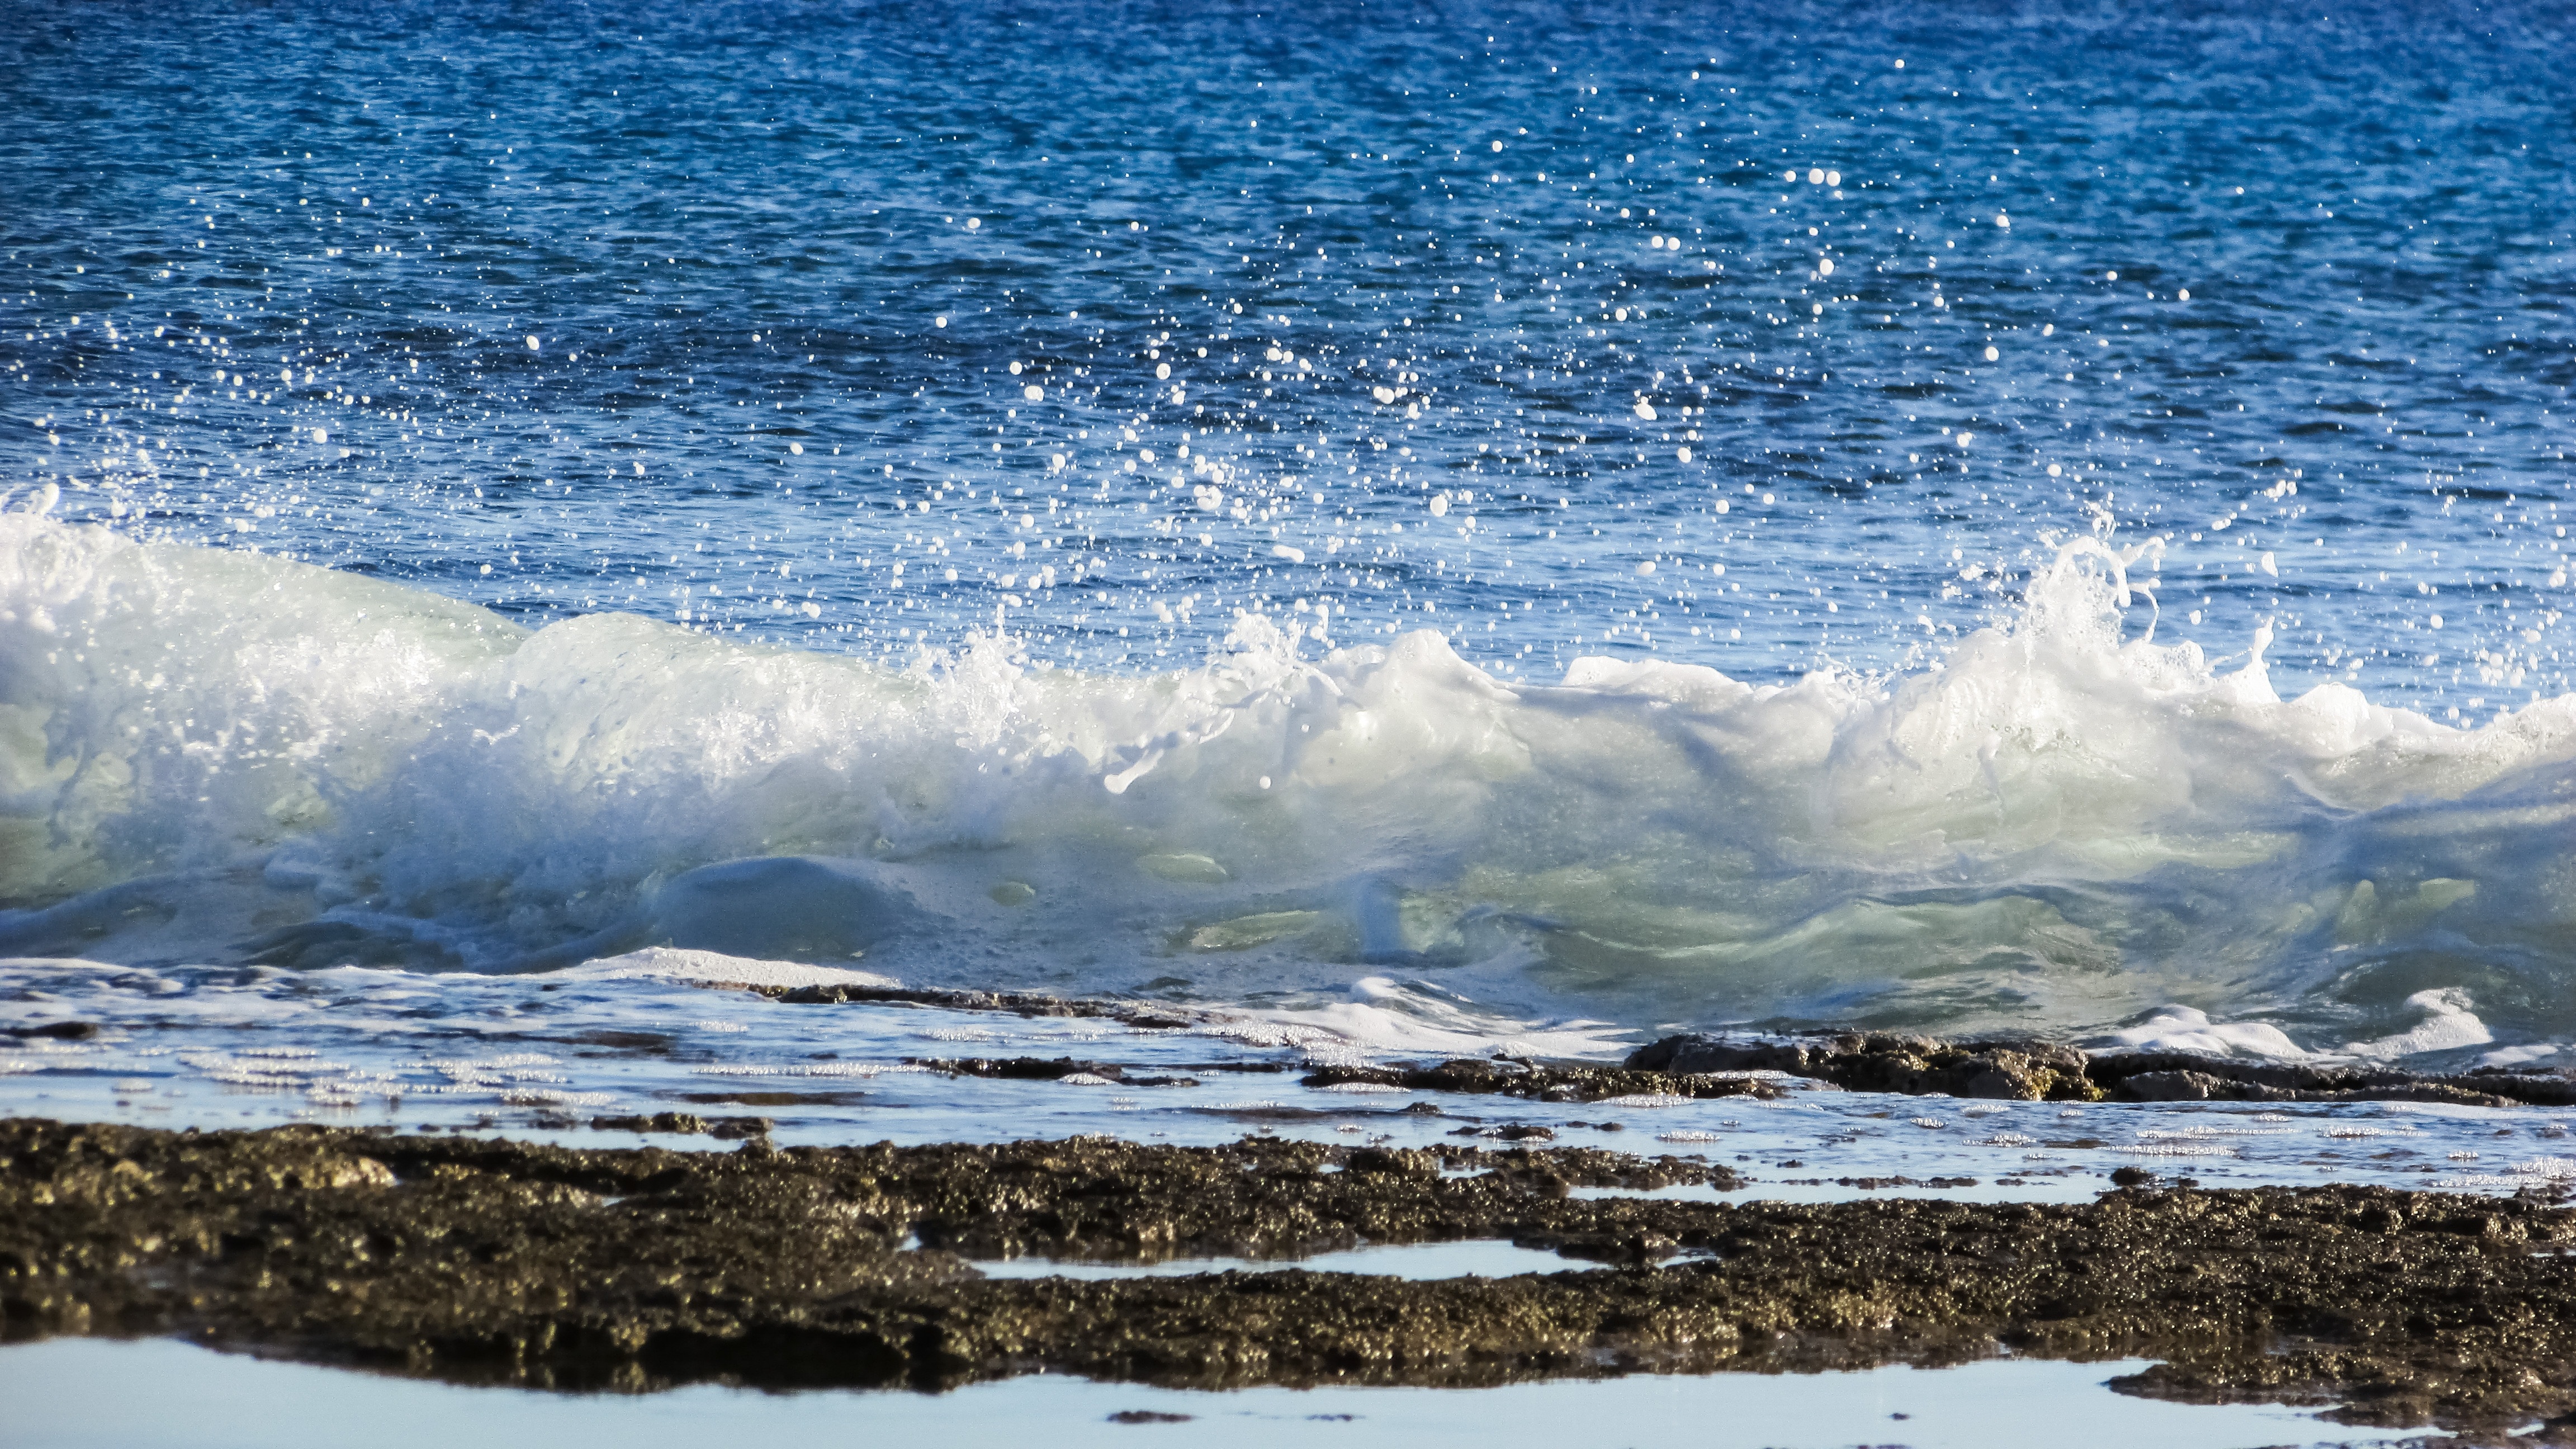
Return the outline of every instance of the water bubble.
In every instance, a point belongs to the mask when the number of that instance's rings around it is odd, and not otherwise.
[[[1830,277],[1835,269],[1835,263],[1830,257],[1819,260],[1818,269],[1820,275]]]
[[[2119,278],[2119,274],[2116,270],[2112,270],[2105,273],[2106,280],[2116,282]]]
[[[801,442],[790,442],[789,449],[792,455],[802,456],[804,450]]]
[[[326,428],[314,428],[311,434],[313,441],[317,444],[325,443],[329,440]]]
[[[938,328],[945,328],[948,324],[948,318],[943,315],[934,317],[934,325]]]
[[[1025,400],[1032,402],[1039,402],[1044,400],[1045,393],[1042,386],[1034,384],[1024,386],[1023,393]]]
[[[1450,496],[1444,492],[1432,496],[1428,502],[1429,510],[1434,517],[1445,516],[1450,508]]]
[[[1984,359],[1990,362],[1998,360],[2000,355],[1997,346],[1989,345],[1984,350]]]
[[[1963,449],[1969,448],[1974,439],[1974,434],[1967,431],[1961,431],[1955,435],[1956,445]]]
[[[2439,630],[2444,627],[2443,615],[2435,614],[2430,616],[2428,621],[2430,629]]]
[[[1656,411],[1650,402],[1641,397],[1634,404],[1635,415],[1642,420],[1653,421],[1657,416]]]
[[[1024,369],[1024,365],[1018,361],[1012,361],[1008,366],[1008,370],[1011,375],[1020,375]]]
[[[966,221],[966,226],[970,231],[980,229],[981,223],[980,218],[975,218],[971,217]]]
[[[525,336],[525,343],[528,349],[533,352],[540,350],[540,342],[538,337],[534,334]]]
[[[1498,139],[1491,142],[1491,150],[1498,153],[1504,149],[1504,143]]]
[[[1819,185],[1823,184],[1825,177],[1825,172],[1820,168],[1811,168],[1807,176],[1808,184]]]
[[[2180,289],[2176,295],[2178,301],[2187,302],[2191,300],[2191,292],[2187,289]]]
[[[1826,173],[1825,182],[1828,186],[1839,187],[1842,183],[1841,173],[1837,170],[1828,170]]]
[[[1900,58],[1894,61],[1894,68],[1901,70],[1905,68],[1906,63],[1904,59]]]
[[[1171,374],[1170,364],[1166,362],[1157,365],[1155,374],[1157,378],[1167,380]]]
[[[2047,475],[2053,478],[2062,476],[2062,464],[2051,463],[2047,467]]]

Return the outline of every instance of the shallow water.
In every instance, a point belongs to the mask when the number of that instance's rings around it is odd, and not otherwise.
[[[591,1119],[665,1113],[768,1118],[781,1145],[1021,1140],[1099,1133],[1178,1144],[1219,1144],[1257,1133],[1352,1145],[1579,1145],[1705,1161],[1744,1174],[1750,1185],[1725,1193],[1682,1187],[1659,1195],[1804,1202],[1923,1192],[1969,1200],[2090,1201],[2124,1165],[2223,1187],[2359,1182],[2508,1193],[2576,1179],[2566,1111],[2435,1107],[2412,1103],[2079,1105],[1888,1097],[1796,1083],[1778,1100],[1644,1096],[1560,1104],[1489,1095],[1303,1086],[1308,1069],[1403,1050],[1418,1056],[1510,1037],[1433,1034],[1402,1012],[1317,1026],[1296,1013],[1242,1014],[1183,1029],[902,1006],[790,1005],[706,980],[823,977],[820,968],[655,953],[529,978],[366,970],[146,970],[64,962],[0,962],[0,1029],[85,1020],[106,1028],[88,1042],[26,1037],[0,1047],[0,1109],[30,1115],[164,1127],[243,1128],[312,1121],[395,1130],[488,1133],[580,1145],[731,1149],[702,1135],[596,1129]],[[1113,1064],[1128,1082],[1085,1071],[1053,1081],[951,1075],[925,1062],[1019,1057]]]
[[[582,1396],[463,1388],[227,1356],[171,1341],[60,1340],[0,1348],[0,1386],[16,1389],[12,1443],[35,1449],[341,1445],[358,1422],[372,1444],[446,1446],[465,1436],[577,1446],[703,1445],[709,1436],[779,1436],[810,1443],[1022,1444],[1034,1432],[1068,1446],[1206,1442],[1213,1431],[1239,1444],[1482,1445],[1496,1442],[1662,1443],[1699,1440],[1719,1415],[1736,1443],[1807,1447],[1896,1439],[1918,1448],[2060,1442],[2068,1413],[2086,1415],[2088,1441],[2110,1448],[2392,1442],[2399,1434],[2348,1430],[2281,1407],[2181,1405],[2112,1396],[2106,1381],[2148,1367],[2142,1359],[2086,1364],[1999,1360],[1934,1371],[1901,1368],[1819,1375],[1734,1375],[1545,1383],[1464,1392],[1414,1389],[1256,1389],[1217,1394],[1032,1376],[941,1394],[821,1392],[766,1394],[701,1387],[643,1396]],[[1186,1415],[1180,1423],[1111,1423],[1113,1413]]]
[[[1953,1031],[1998,1027],[2449,1065],[2576,1042],[2567,871],[2576,710],[2565,676],[2570,150],[2565,12],[2368,6],[2282,20],[2212,7],[1771,7],[1720,27],[1642,7],[1259,12],[728,4],[637,22],[486,6],[276,7],[253,20],[87,11],[0,34],[0,148],[12,170],[0,370],[0,951],[151,967],[399,968],[421,974],[416,1021],[476,1014],[486,985],[431,973],[539,974],[657,944],[867,968],[915,982],[1149,995],[1282,1014],[1373,1049],[1613,1051],[1669,1024],[1859,1022]],[[318,1049],[330,1004],[261,1039]]]

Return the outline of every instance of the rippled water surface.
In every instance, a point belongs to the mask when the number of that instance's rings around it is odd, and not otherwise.
[[[248,10],[18,6],[0,38],[0,905],[0,950],[131,963],[543,971],[659,943],[995,983],[1536,1031],[1742,1020],[2108,1031],[2154,1019],[2237,1050],[2546,1055],[2576,1035],[2565,492],[2576,234],[2569,15],[2559,7],[1719,7],[701,6],[679,11],[393,4]]]

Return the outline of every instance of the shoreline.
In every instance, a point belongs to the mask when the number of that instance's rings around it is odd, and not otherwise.
[[[1574,1188],[1646,1190],[1733,1175],[1708,1163],[1576,1147],[1394,1149],[1257,1138],[1222,1147],[1157,1146],[1103,1138],[983,1145],[777,1149],[757,1136],[728,1152],[594,1149],[320,1126],[202,1133],[0,1118],[0,1316],[7,1336],[182,1336],[212,1346],[468,1383],[634,1391],[710,1381],[756,1387],[943,1387],[1040,1371],[1178,1387],[1339,1384],[1490,1385],[1546,1378],[1954,1364],[1992,1356],[2162,1359],[2122,1391],[2180,1400],[2340,1404],[2335,1419],[2493,1435],[2576,1409],[2576,1290],[2558,1264],[2576,1237],[2576,1214],[2537,1194],[2500,1198],[2378,1187],[2116,1190],[2089,1204],[1966,1203],[1919,1198],[1808,1204],[1572,1196]],[[1411,1279],[1295,1268],[1152,1278],[985,1278],[971,1262],[1026,1255],[1129,1264],[1216,1255],[1281,1259],[1355,1244],[1510,1241],[1611,1268],[1496,1278]]]

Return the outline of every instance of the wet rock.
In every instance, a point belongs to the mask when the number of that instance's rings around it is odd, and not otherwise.
[[[1226,1014],[1169,1005],[1102,999],[1065,998],[1037,992],[965,990],[837,983],[797,987],[747,986],[740,988],[789,1005],[920,1005],[967,1011],[993,1011],[1028,1017],[1103,1018],[1146,1030],[1178,1030],[1228,1019]]]
[[[1431,1152],[1415,1149],[1372,1148],[1352,1150],[1344,1165],[1345,1170],[1354,1173],[1375,1173],[1415,1177],[1437,1177],[1440,1160]]]
[[[1337,1066],[1315,1068],[1301,1080],[1303,1086],[1316,1087],[1361,1083],[1396,1087],[1408,1090],[1501,1095],[1553,1102],[1589,1102],[1625,1095],[1676,1095],[1700,1098],[1777,1096],[1777,1086],[1763,1081],[1690,1076],[1655,1070],[1624,1069],[1577,1066],[1549,1066],[1514,1060],[1453,1059],[1433,1065]]]
[[[710,1131],[710,1122],[697,1114],[667,1111],[662,1113],[618,1116],[596,1116],[591,1121],[591,1128],[600,1130],[689,1135],[705,1134]]]
[[[2554,1074],[2482,1071],[2463,1075],[2422,1074],[2384,1065],[2291,1063],[2217,1058],[2188,1052],[2098,1054],[2087,1061],[2086,1073],[2114,1100],[2370,1101],[2405,1100],[2469,1106],[2576,1105],[2576,1082]],[[2161,1096],[2156,1093],[2192,1090],[2202,1096]]]
[[[1571,1197],[1570,1186],[1651,1187],[1730,1176],[1706,1163],[1575,1148],[1358,1149],[1270,1139],[1191,1149],[1106,1140],[702,1152],[596,1149],[313,1127],[194,1134],[19,1119],[0,1121],[0,1336],[184,1334],[209,1344],[473,1383],[637,1390],[701,1381],[775,1388],[876,1384],[936,1387],[1037,1370],[1186,1387],[1324,1383],[1463,1385],[1646,1371],[1801,1370],[1983,1358],[1999,1340],[2025,1356],[2171,1358],[2120,1387],[2162,1397],[2334,1403],[2354,1422],[2441,1425],[2486,1440],[2576,1411],[2576,1214],[2542,1201],[2364,1188],[2118,1191],[2087,1204],[1972,1203],[1916,1196],[1811,1204]],[[1341,1246],[1456,1240],[1505,1241],[1628,1265],[1613,1271],[1434,1280],[1293,1270],[1105,1280],[982,1278],[966,1260],[1025,1255],[1133,1263],[1202,1255],[1290,1259]]]
[[[2021,1100],[2417,1101],[2468,1106],[2576,1106],[2576,1076],[2523,1069],[2484,1069],[2453,1075],[2416,1073],[2384,1065],[2245,1060],[2174,1052],[2087,1053],[2069,1045],[2025,1038],[1945,1040],[1897,1033],[1847,1032],[1784,1039],[1691,1033],[1668,1037],[1638,1049],[1624,1064],[1633,1071],[1678,1074],[1780,1072],[1861,1091]]]
[[[1789,1040],[1744,1040],[1698,1033],[1669,1037],[1639,1049],[1626,1060],[1627,1068],[1683,1074],[1776,1071],[1830,1082],[1854,1090],[2012,1100],[2097,1100],[2102,1094],[2085,1075],[2086,1056],[2075,1048],[2033,1039],[1949,1042],[1907,1034],[1868,1032]]]
[[[2206,1073],[2186,1070],[2170,1070],[2137,1074],[2120,1082],[2120,1100],[2147,1102],[2195,1101],[2230,1095],[2232,1089],[2246,1084],[2231,1083]]]

